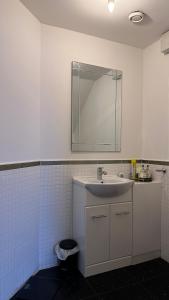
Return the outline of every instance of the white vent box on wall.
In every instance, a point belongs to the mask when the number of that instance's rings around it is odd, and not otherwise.
[[[165,33],[161,36],[161,52],[166,55],[167,54],[169,54],[169,31]]]

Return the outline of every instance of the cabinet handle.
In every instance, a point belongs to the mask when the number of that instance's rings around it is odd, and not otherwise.
[[[108,217],[105,215],[100,215],[96,216],[92,216],[92,219],[98,219]]]
[[[164,174],[166,174],[167,170],[168,169],[163,168],[161,169],[157,169],[154,171],[159,172],[160,172]]]
[[[116,216],[129,215],[131,213],[127,211],[123,212],[118,212],[115,214]]]

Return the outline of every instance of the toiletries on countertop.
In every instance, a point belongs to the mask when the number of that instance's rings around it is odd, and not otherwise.
[[[142,181],[147,182],[152,181],[152,175],[150,170],[149,165],[144,166],[143,164],[140,172],[138,175],[138,181]]]
[[[137,163],[135,159],[131,160],[131,166],[130,177],[132,180],[146,182],[152,181],[152,176],[149,165],[147,163],[146,167],[144,164],[140,165],[140,163],[137,167]]]

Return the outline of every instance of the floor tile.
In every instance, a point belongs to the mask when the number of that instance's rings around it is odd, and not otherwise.
[[[82,299],[91,298],[95,296],[95,294],[92,288],[85,279],[80,273],[79,273],[72,275],[70,273],[70,277],[67,276],[67,277],[63,284],[61,288],[56,295],[54,299],[55,300],[78,300]]]
[[[149,294],[152,295],[152,299],[154,300],[158,300],[169,299],[169,276],[162,275],[147,281],[144,283],[144,287]]]
[[[30,278],[26,284],[11,300],[124,300],[162,300],[169,299],[169,264],[161,259],[157,259],[145,263],[120,269],[89,277],[85,279],[79,271],[63,271],[56,267],[40,271],[34,276]]]
[[[167,276],[169,276],[169,264],[164,261],[165,260],[160,259],[156,259],[154,260],[133,266],[128,267],[127,270],[130,277],[133,282],[134,283],[142,281],[145,281],[156,277],[160,275],[164,274]],[[133,280],[132,278],[133,276]]]
[[[58,280],[42,278],[39,278],[35,276],[33,277],[31,277],[25,285],[12,299],[15,300],[53,300],[53,298],[57,292],[61,285],[61,284]]]
[[[112,291],[118,289],[122,287],[128,286],[128,285],[133,283],[133,276],[129,276],[128,270],[125,268],[121,269],[120,269],[109,272],[107,272],[97,275],[90,277],[87,280],[89,283],[97,293],[100,293]]]
[[[151,298],[147,292],[139,285],[134,285],[136,286],[132,286],[125,288],[120,289],[111,293],[103,294],[105,295],[100,295],[98,298],[98,300],[134,300],[151,300]]]
[[[51,268],[46,269],[39,271],[36,275],[36,277],[43,278],[52,279],[61,280],[65,280],[63,279],[67,276],[68,272],[67,271],[63,271],[58,267],[53,267]]]

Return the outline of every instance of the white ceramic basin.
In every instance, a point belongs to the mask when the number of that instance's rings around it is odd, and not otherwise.
[[[94,195],[98,197],[111,197],[118,196],[125,193],[126,192],[130,189],[133,184],[133,181],[125,178],[123,178],[116,176],[104,176],[102,181],[97,180],[95,177],[84,176],[80,176],[78,177],[74,177],[73,180],[75,182],[82,185],[90,192]]]

